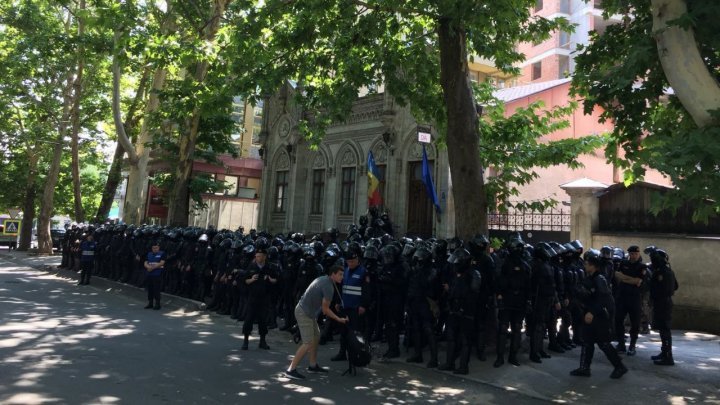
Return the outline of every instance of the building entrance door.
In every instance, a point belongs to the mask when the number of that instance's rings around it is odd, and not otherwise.
[[[408,162],[408,187],[407,234],[424,238],[432,237],[432,203],[428,197],[422,179],[422,162]],[[431,173],[433,172],[434,161],[429,161]]]

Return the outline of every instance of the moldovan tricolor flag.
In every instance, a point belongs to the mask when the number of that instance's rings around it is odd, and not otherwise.
[[[379,188],[380,182],[380,174],[378,169],[375,163],[374,158],[371,150],[368,155],[367,163],[368,173],[367,171],[368,181],[368,206],[380,206],[382,203],[382,199]]]

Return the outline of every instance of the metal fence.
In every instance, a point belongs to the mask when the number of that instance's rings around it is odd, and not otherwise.
[[[505,212],[488,213],[488,229],[495,230],[521,231],[525,230],[570,232],[571,222],[571,216],[569,210],[557,209],[549,209],[542,212],[536,211],[512,210]]]

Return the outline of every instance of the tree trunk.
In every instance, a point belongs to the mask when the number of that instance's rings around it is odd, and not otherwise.
[[[125,149],[122,142],[118,142],[116,148],[103,192],[101,202],[94,220],[99,224],[107,220],[109,215],[117,188],[122,180],[121,176],[123,160]],[[144,96],[150,70],[145,68],[135,96],[132,103],[129,108],[123,127],[126,134],[131,132],[137,123],[138,119],[135,115],[138,108]]]
[[[692,28],[684,29],[677,26],[667,26],[668,22],[679,18],[688,13],[685,0],[652,0],[651,4],[653,20],[653,31],[656,41],[661,64],[667,80],[684,107],[699,127],[704,127],[713,123],[713,118],[708,111],[720,109],[720,86],[709,70],[699,51]]]
[[[138,161],[130,166],[123,216],[124,223],[139,225],[145,220],[145,212],[148,184],[148,166],[150,149],[145,145],[152,141],[153,137],[151,132],[150,117],[159,107],[159,93],[164,86],[167,72],[165,68],[160,67],[155,70],[153,77],[152,86],[145,112],[141,130],[135,145]]]
[[[52,254],[52,241],[50,232],[51,220],[54,207],[54,193],[58,179],[63,149],[64,138],[68,131],[67,125],[73,100],[73,80],[74,72],[68,72],[67,81],[63,93],[63,111],[59,122],[57,139],[54,146],[51,164],[45,182],[38,220],[37,238],[38,242],[38,252],[42,254]]]
[[[441,72],[440,80],[443,92],[447,114],[447,146],[449,163],[453,186],[452,189],[455,207],[456,236],[467,239],[478,233],[487,233],[487,201],[479,151],[479,121],[468,73],[466,41],[466,34],[462,28],[456,26],[448,19],[441,19],[438,26]]]
[[[36,182],[38,173],[38,161],[39,157],[36,149],[31,151],[28,147],[28,174],[23,206],[23,220],[24,226],[21,227],[18,251],[26,251],[30,248],[31,244],[33,228],[32,225],[35,218],[35,200],[37,192]]]
[[[185,129],[181,134],[178,161],[175,171],[173,186],[170,193],[168,212],[168,224],[172,226],[187,226],[189,217],[189,185],[192,173],[194,152],[198,136],[200,119],[200,108],[196,106],[190,119],[186,120]],[[208,42],[213,42],[220,26],[221,19],[229,0],[216,0],[214,4],[210,22],[206,26],[203,39]],[[194,80],[201,84],[206,78],[209,66],[209,62],[205,60],[197,63]]]
[[[82,85],[84,65],[84,48],[81,43],[78,47],[78,66],[73,85],[74,91],[74,100],[71,115],[72,128],[71,133],[71,155],[72,161],[71,166],[74,201],[74,205],[75,221],[79,223],[85,222],[84,211],[82,204],[81,191],[81,182],[79,170],[79,141],[80,119],[80,103],[82,95]],[[79,36],[81,40],[84,32],[84,18],[78,18],[78,28]],[[79,9],[83,10],[85,7],[85,0],[80,1]]]

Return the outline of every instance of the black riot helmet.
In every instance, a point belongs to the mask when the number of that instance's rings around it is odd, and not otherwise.
[[[535,245],[533,251],[533,257],[538,259],[547,261],[551,259],[557,255],[554,249],[547,243],[542,242]]]
[[[599,268],[602,264],[603,260],[601,256],[601,252],[596,249],[590,249],[586,251],[585,251],[583,255],[583,260],[586,262],[590,263]]]
[[[320,256],[324,252],[325,248],[324,244],[320,241],[318,240],[319,241],[314,241],[312,244],[312,246],[316,253],[316,257]]]
[[[525,248],[525,243],[521,240],[523,239],[511,239],[507,241],[506,242],[506,246],[509,252],[509,253],[516,254],[521,254],[523,253]]]
[[[603,259],[612,259],[613,255],[613,248],[609,246],[605,245],[600,250],[600,254]]]
[[[470,266],[472,260],[472,256],[470,255],[469,251],[463,248],[459,248],[454,250],[447,260],[448,263],[452,264],[455,271],[460,273],[461,272],[465,272]]]
[[[296,243],[300,244],[304,243],[305,239],[305,235],[299,232],[297,232],[292,235],[292,240]]]
[[[337,239],[338,235],[339,235],[339,231],[337,228],[333,227],[327,229],[327,232],[330,238],[333,240]]]
[[[463,248],[463,240],[458,237],[454,237],[450,239],[449,239],[447,243],[448,243],[447,248],[448,252],[452,253],[454,250]]]
[[[467,245],[468,249],[472,255],[476,258],[481,256],[486,250],[490,243],[488,239],[485,235],[480,234],[476,234],[473,238],[468,241]]]
[[[664,250],[660,249],[656,249],[650,253],[650,259],[653,267],[660,267],[669,264],[669,256]]]
[[[582,244],[579,240],[576,239],[569,243],[574,247],[574,248],[577,254],[582,254],[584,250],[584,248]]]
[[[358,258],[358,259],[363,256],[362,247],[358,242],[351,242],[348,246],[347,250],[345,253],[345,258],[348,259],[353,259]]]
[[[402,255],[405,259],[409,261],[412,257],[414,254],[416,249],[414,243],[410,242],[408,242],[403,246]]]
[[[366,227],[368,224],[368,219],[366,215],[361,215],[359,218],[359,222],[362,227]]]
[[[284,249],[287,253],[289,258],[293,258],[297,259],[301,258],[303,251],[302,252],[302,247],[296,243],[291,241],[286,245]]]
[[[255,241],[255,245],[256,253],[265,253],[267,254],[270,244],[266,238],[264,237],[260,237]]]
[[[279,251],[277,247],[273,246],[272,246],[267,249],[267,256],[268,260],[273,261],[277,261],[279,258]]]
[[[366,260],[379,260],[380,256],[380,252],[378,248],[376,246],[372,245],[368,245],[365,249],[363,256]]]
[[[643,252],[647,255],[649,255],[654,251],[658,249],[655,245],[650,245],[645,248]]]
[[[219,244],[220,248],[227,249],[231,247],[233,242],[234,241],[230,238],[224,238]]]
[[[613,260],[616,261],[622,261],[624,258],[625,260],[625,251],[621,248],[616,247],[616,248],[613,249]]]
[[[245,246],[242,251],[243,255],[247,257],[253,257],[255,254],[256,250],[254,245],[250,244],[249,244]]]
[[[396,262],[400,253],[399,249],[394,245],[389,245],[381,249],[380,253],[383,260],[383,263],[387,264],[391,264]]]
[[[316,252],[314,248],[310,245],[304,245],[302,249],[303,253],[303,257],[307,260],[314,260],[316,256]]]
[[[442,239],[436,241],[433,247],[433,253],[435,260],[445,260],[447,256],[447,248],[448,244],[446,240]]]
[[[425,266],[431,263],[432,259],[432,253],[426,246],[422,246],[417,248],[414,253],[412,257],[413,262],[420,266]]]

